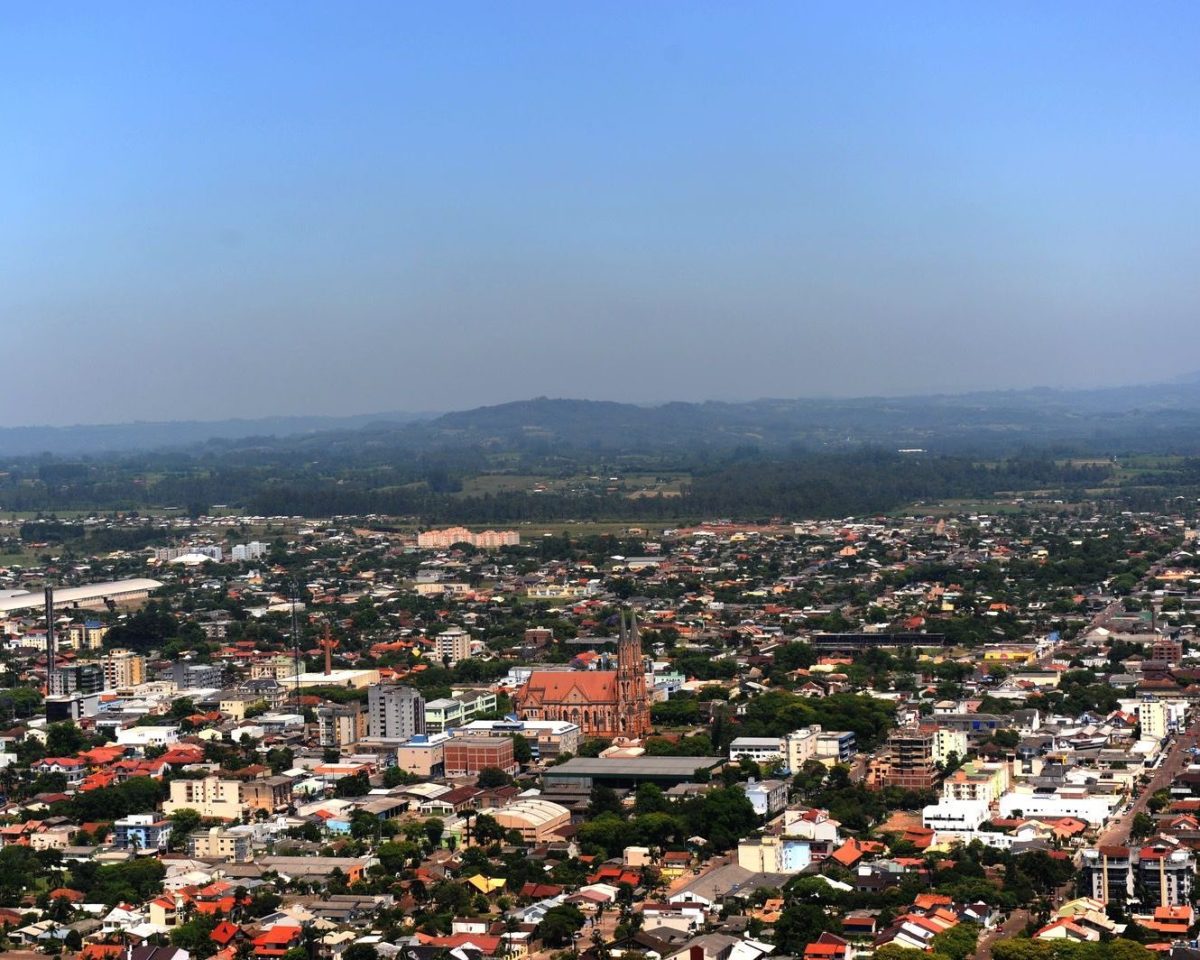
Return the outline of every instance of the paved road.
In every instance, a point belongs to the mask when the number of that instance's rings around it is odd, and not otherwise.
[[[1031,914],[1026,909],[1015,909],[1006,921],[981,935],[976,951],[972,956],[977,960],[991,960],[993,944],[998,940],[1011,938],[1022,932],[1030,920]]]
[[[1200,740],[1200,719],[1196,719],[1184,733],[1174,738],[1163,761],[1153,775],[1148,785],[1139,792],[1130,812],[1108,826],[1099,836],[1097,844],[1112,845],[1124,845],[1128,840],[1134,816],[1138,813],[1145,812],[1148,801],[1156,791],[1169,787],[1173,780],[1187,765],[1191,758],[1190,751]]]

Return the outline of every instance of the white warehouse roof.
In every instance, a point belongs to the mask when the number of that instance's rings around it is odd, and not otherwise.
[[[119,601],[134,594],[146,594],[164,585],[159,581],[147,578],[133,578],[117,581],[109,581],[74,587],[54,588],[54,608],[59,609],[101,602],[110,599]],[[0,597],[0,613],[8,613],[33,609],[41,610],[44,606],[44,596],[42,592],[27,591]]]

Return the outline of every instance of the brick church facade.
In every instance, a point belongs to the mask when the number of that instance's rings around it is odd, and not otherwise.
[[[627,627],[622,614],[616,671],[533,671],[529,680],[516,694],[517,711],[522,720],[565,720],[579,725],[583,736],[610,739],[642,739],[651,732],[650,701],[645,681],[641,645],[635,616]]]

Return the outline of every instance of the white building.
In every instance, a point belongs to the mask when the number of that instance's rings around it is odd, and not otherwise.
[[[1012,790],[1002,795],[999,800],[999,813],[1002,818],[1027,817],[1073,817],[1084,821],[1093,826],[1100,826],[1110,817],[1122,798],[1113,794],[1094,794],[1079,788],[1060,788],[1053,793],[1034,793],[1029,790]]]
[[[924,807],[922,813],[923,826],[940,834],[957,835],[972,834],[989,818],[988,804],[982,801],[964,800],[949,800],[943,799],[937,804]]]
[[[933,745],[933,756],[935,763],[945,764],[949,762],[950,754],[954,754],[960,760],[966,757],[968,749],[967,736],[966,731],[939,727],[935,733]]]
[[[784,741],[778,738],[739,737],[734,739],[730,744],[729,751],[729,760],[734,763],[744,757],[756,763],[762,764],[782,760],[784,755]]]

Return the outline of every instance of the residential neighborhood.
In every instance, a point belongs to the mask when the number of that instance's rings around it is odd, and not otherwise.
[[[0,692],[0,913],[6,956],[63,955],[84,960],[319,960],[549,958],[700,960],[787,958],[998,957],[1117,956],[1196,957],[1196,852],[1200,847],[1200,653],[1194,650],[1200,579],[1195,526],[1180,515],[1041,510],[753,524],[716,521],[689,528],[624,528],[602,533],[390,529],[376,518],[99,516],[7,522],[0,535],[38,557],[0,570],[5,686]],[[67,527],[138,545],[84,556],[55,549]]]

